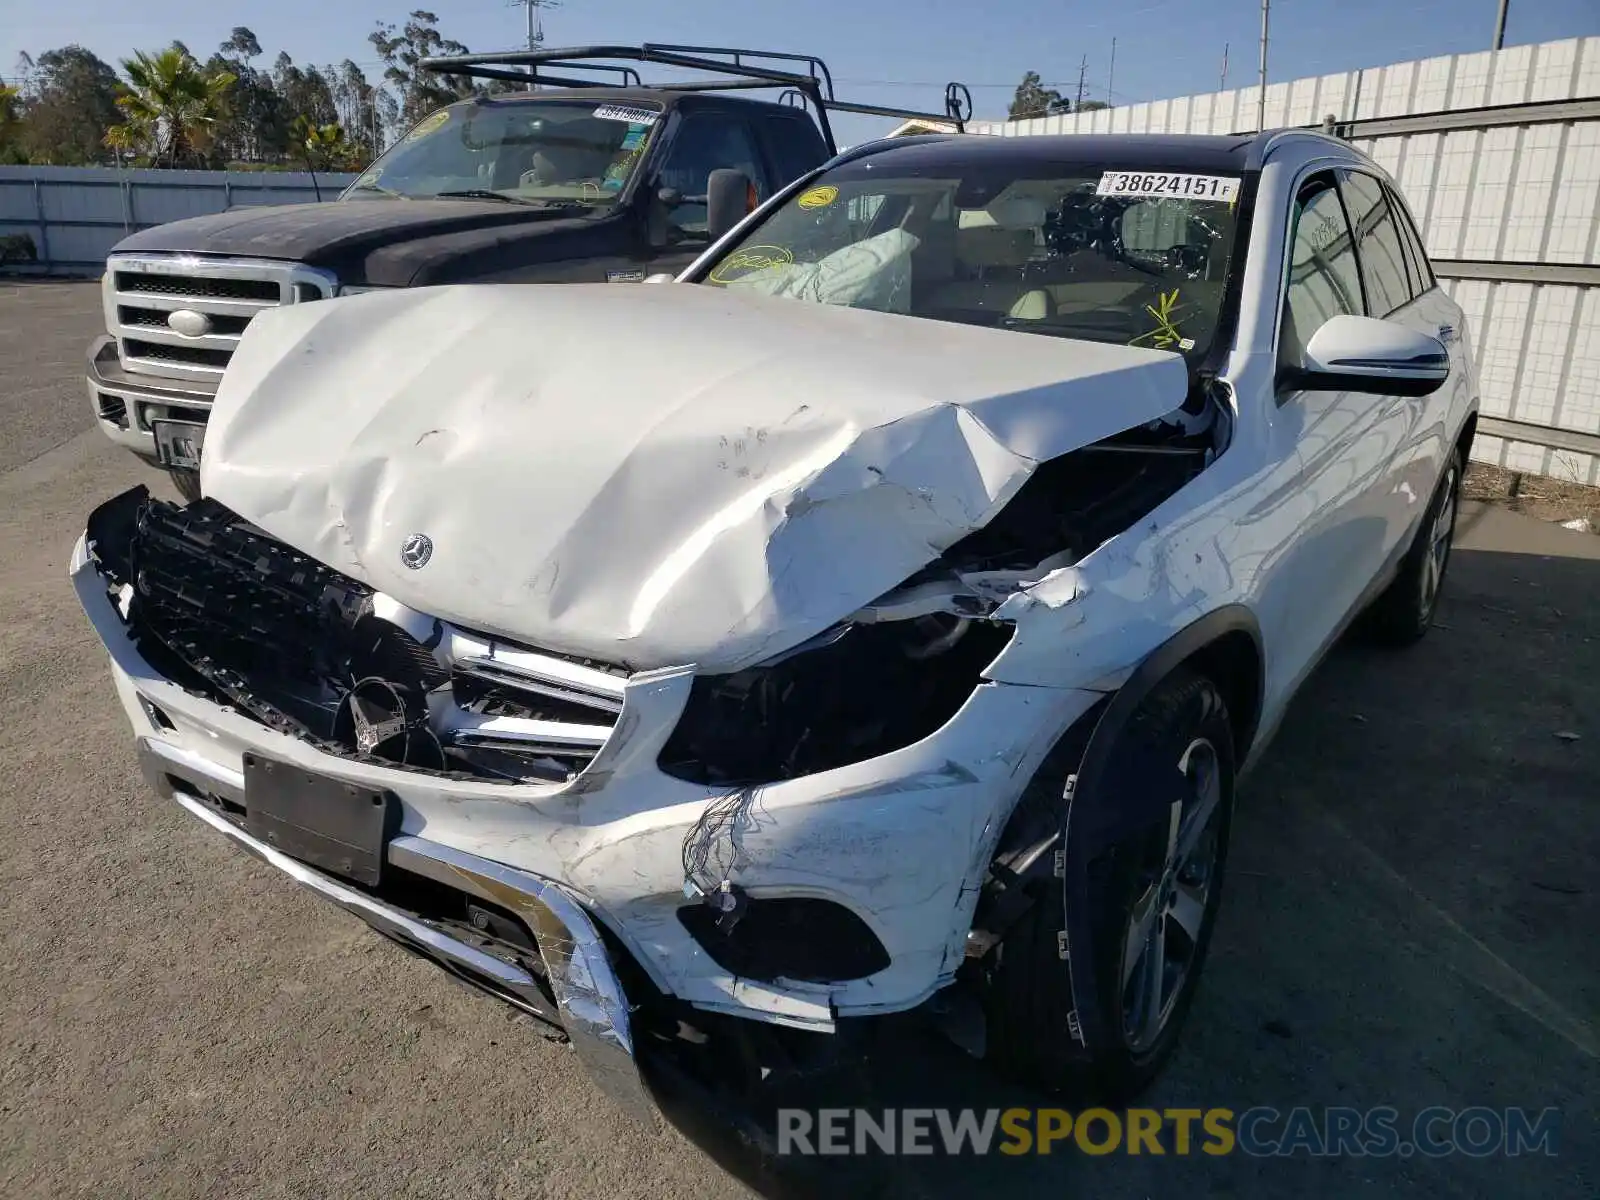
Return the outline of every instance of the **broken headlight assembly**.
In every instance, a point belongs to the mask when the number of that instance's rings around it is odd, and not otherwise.
[[[805,776],[873,758],[909,746],[938,730],[962,707],[1011,636],[1011,625],[939,612],[896,620],[838,626],[777,658],[732,674],[697,677],[680,721],[659,757],[659,767],[671,776],[706,786],[752,786]]]

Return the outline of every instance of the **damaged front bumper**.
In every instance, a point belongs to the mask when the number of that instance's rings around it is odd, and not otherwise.
[[[703,1012],[817,1032],[834,1032],[836,1020],[915,1008],[953,980],[965,957],[973,909],[1006,818],[1058,734],[1102,698],[1097,692],[979,681],[951,718],[930,734],[888,753],[761,786],[730,789],[667,774],[660,759],[690,701],[697,676],[690,666],[620,675],[615,682],[616,711],[599,724],[589,756],[566,779],[512,781],[412,768],[334,749],[271,724],[158,668],[128,623],[131,586],[114,595],[86,536],[75,549],[71,571],[79,599],[109,654],[115,683],[155,785],[219,831],[389,934],[527,1010],[561,1024],[598,1074],[616,1076],[633,1043],[622,979]],[[456,927],[377,892],[345,884],[273,849],[244,828],[245,761],[252,755],[396,798],[400,824],[386,851],[387,864],[508,913],[531,932],[549,995],[527,990],[535,974],[504,954],[487,954]],[[460,669],[558,671],[561,661],[530,651],[501,655],[466,632],[369,595],[375,619],[410,624]],[[684,886],[702,872],[732,882],[749,908],[738,931],[782,951],[779,966],[759,970],[709,937],[700,917],[711,907]],[[525,719],[491,714],[475,725],[453,709],[432,712],[433,727],[459,739],[532,735]],[[868,971],[830,973],[814,944],[862,930],[878,952]],[[808,920],[818,912],[848,916],[829,932]]]
[[[243,778],[158,740],[139,739],[140,764],[151,787],[243,849],[400,944],[564,1032],[593,1080],[627,1113],[643,1120],[654,1110],[636,1065],[628,1004],[598,930],[580,905],[553,883],[418,837],[401,836],[388,843],[387,860],[395,867],[512,910],[533,930],[553,1004],[532,972],[457,939],[400,908],[285,855],[226,818],[203,797],[225,797],[243,804]]]

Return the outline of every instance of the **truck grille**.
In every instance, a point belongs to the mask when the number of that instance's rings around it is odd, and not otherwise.
[[[109,259],[104,299],[108,330],[117,340],[121,365],[130,372],[181,379],[215,380],[221,375],[250,320],[263,309],[330,297],[337,291],[337,281],[330,273],[291,262],[170,255],[138,256],[117,255]],[[179,311],[204,319],[205,328],[197,333],[180,333],[169,319]]]

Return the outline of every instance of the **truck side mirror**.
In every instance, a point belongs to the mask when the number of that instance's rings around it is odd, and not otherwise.
[[[732,169],[716,169],[709,174],[707,196],[707,230],[710,241],[715,242],[735,227],[750,212],[749,201],[753,186],[749,177],[740,171]]]

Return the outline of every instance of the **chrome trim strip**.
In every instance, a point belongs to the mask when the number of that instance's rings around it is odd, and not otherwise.
[[[131,372],[139,372],[150,375],[178,379],[207,379],[220,378],[226,368],[184,363],[178,363],[132,355],[124,355],[121,360],[124,368]],[[118,332],[119,343],[122,339],[122,334]]]
[[[499,660],[474,657],[457,661],[454,666],[463,673],[486,682],[514,688],[521,691],[591,708],[611,714],[621,714],[622,701],[562,687],[539,680],[520,671],[509,668]]]
[[[464,664],[481,662],[532,680],[564,686],[596,697],[617,701],[619,711],[627,679],[562,659],[517,649],[451,628],[446,644],[450,661]]]
[[[612,726],[583,725],[509,716],[487,716],[451,707],[440,711],[438,733],[459,746],[490,742],[511,743],[527,749],[547,749],[554,753],[567,754],[578,752],[596,753],[613,733]]]
[[[197,297],[177,296],[133,290],[115,292],[122,305],[161,311],[175,311],[193,308],[196,300],[203,300],[207,308],[217,315],[250,317],[257,313],[281,305],[281,300],[255,300],[226,297]]]

